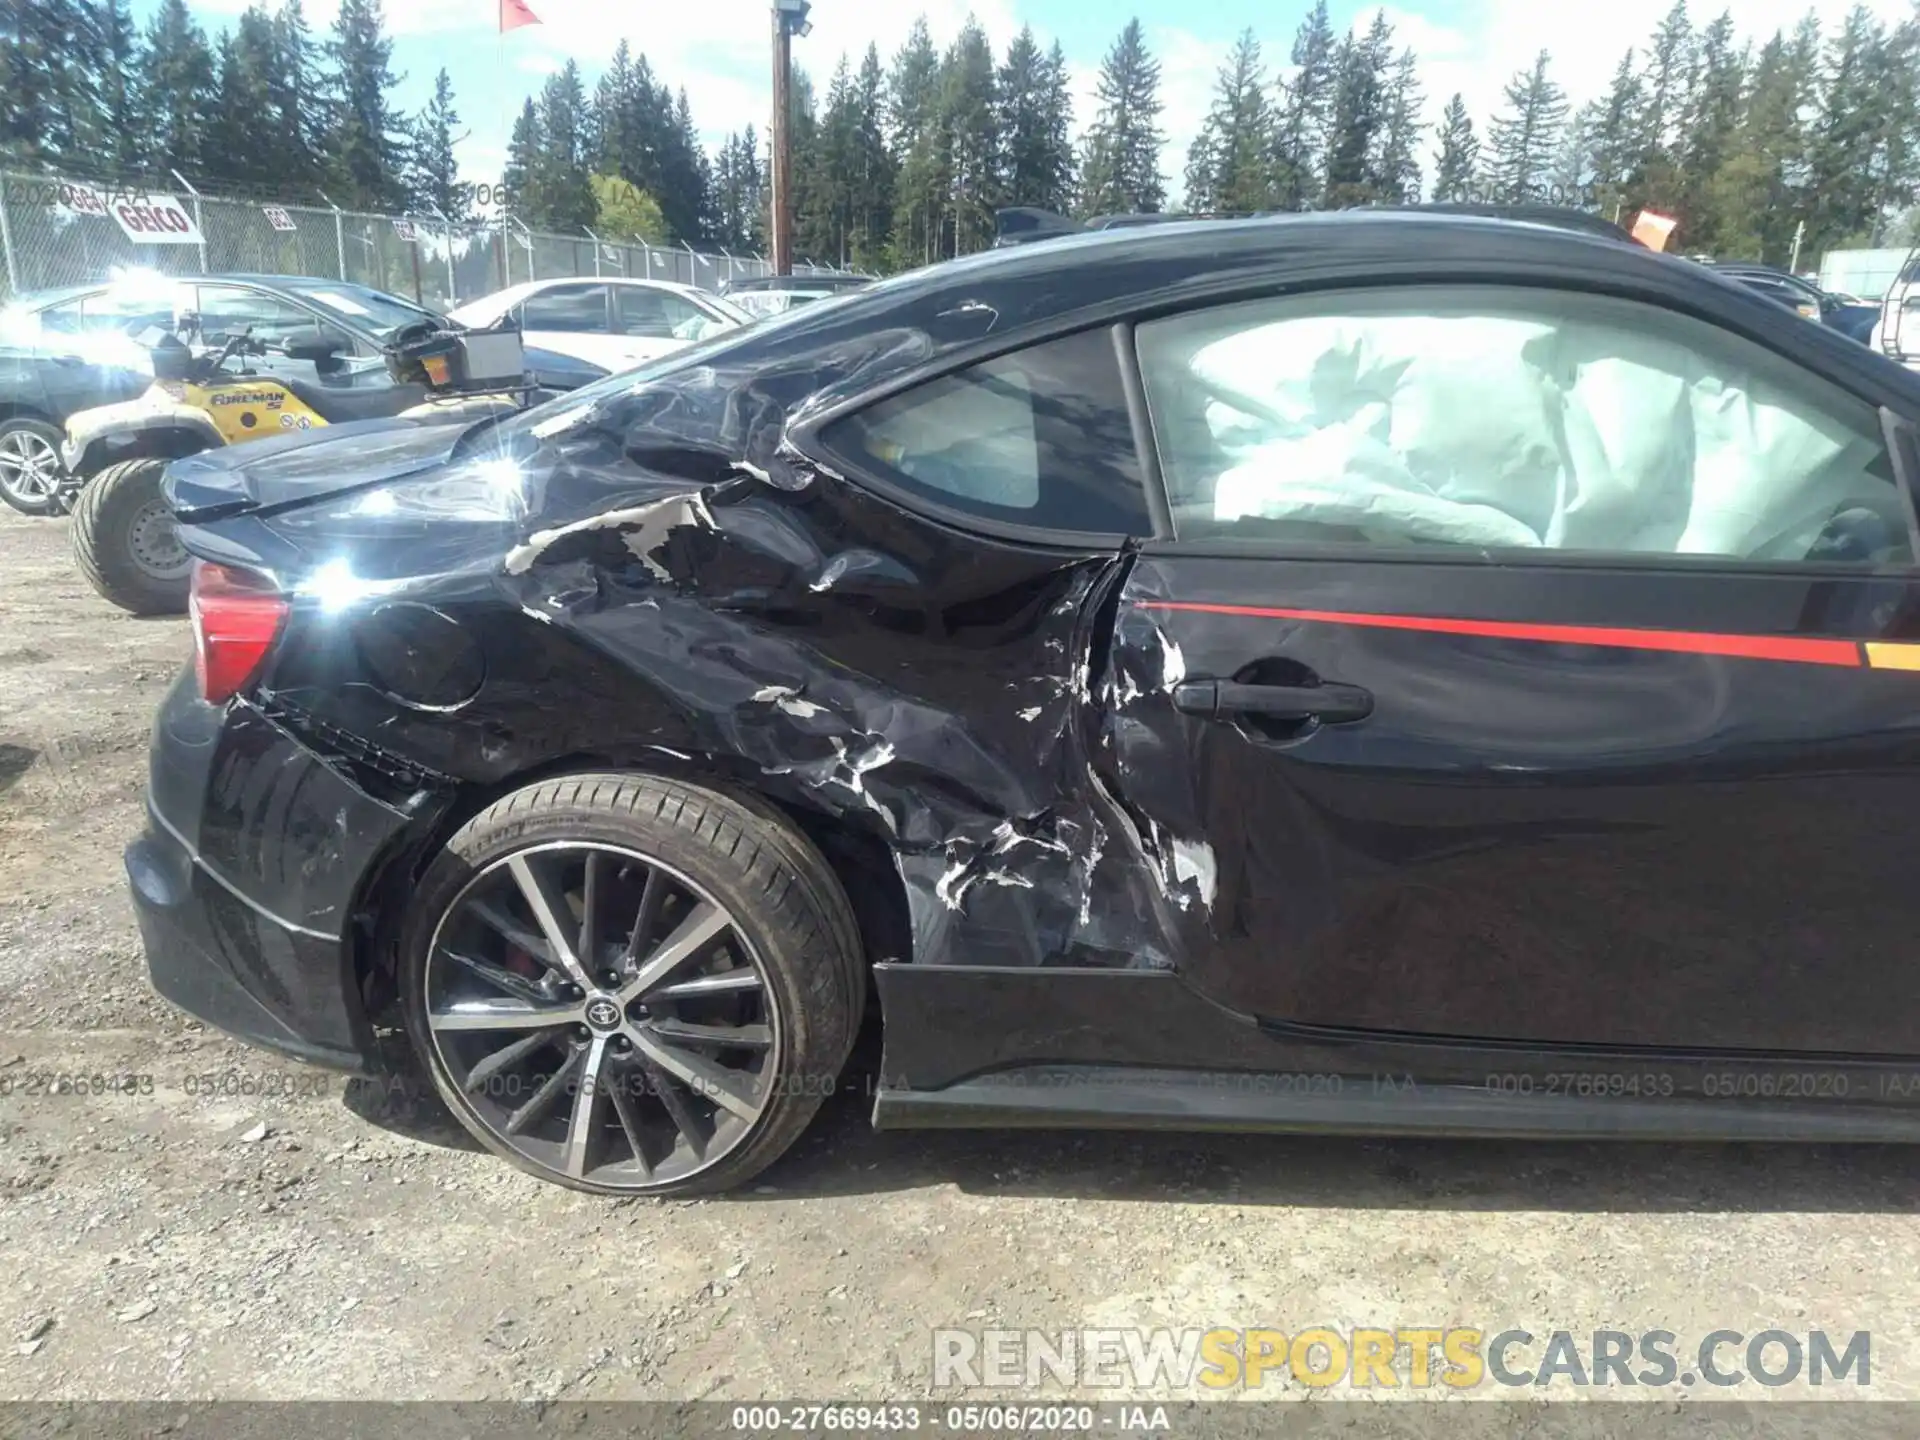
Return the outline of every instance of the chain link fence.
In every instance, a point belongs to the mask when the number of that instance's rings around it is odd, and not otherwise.
[[[140,269],[178,276],[217,273],[279,274],[348,280],[445,310],[508,286],[536,279],[612,276],[669,281],[711,290],[774,272],[765,257],[535,232],[508,218],[461,225],[433,217],[379,215],[311,205],[265,203],[206,195],[174,195],[182,211],[193,218],[200,238],[194,243],[156,243],[132,239],[102,200],[118,196],[111,186],[72,185],[55,179],[0,172],[1,297],[109,279],[120,270]],[[793,267],[800,273],[846,273],[804,262]]]

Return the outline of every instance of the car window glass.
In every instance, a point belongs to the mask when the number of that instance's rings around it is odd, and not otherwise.
[[[632,337],[699,339],[708,328],[718,328],[717,322],[695,303],[673,292],[634,286],[615,286],[614,291],[618,321],[618,333]]]
[[[606,333],[608,329],[607,292],[605,286],[564,286],[540,292],[528,298],[522,308],[522,329],[568,333]]]
[[[43,308],[37,312],[37,328],[44,332],[66,335],[81,333],[83,326],[81,301],[77,299]]]
[[[237,287],[201,285],[197,287],[197,303],[202,336],[210,344],[250,329],[253,340],[268,342],[282,340],[292,331],[313,328],[316,319],[304,309],[265,293]]]
[[[1653,307],[1572,293],[1474,288],[1263,301],[1151,322],[1137,328],[1137,345],[1178,534],[1607,553],[1715,556],[1757,561],[1911,562],[1909,525],[1874,409],[1774,353],[1715,326]]]
[[[85,297],[80,301],[82,329],[88,333],[119,333],[133,335],[152,328],[167,329],[174,323],[175,307],[173,299],[163,295],[125,293],[109,290]]]
[[[858,467],[948,509],[1033,527],[1104,534],[1148,533],[1143,489],[1110,335],[1100,330],[1044,344],[927,382],[827,427],[821,438],[828,447]]]

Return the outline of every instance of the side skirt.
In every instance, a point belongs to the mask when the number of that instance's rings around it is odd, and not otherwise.
[[[1593,1099],[1562,1095],[1505,1096],[1462,1086],[1420,1086],[1417,1081],[1388,1093],[1364,1078],[1335,1089],[1286,1089],[1307,1077],[1240,1072],[1075,1066],[1032,1066],[1000,1071],[930,1092],[881,1087],[876,1096],[873,1120],[876,1129],[948,1128],[1125,1129],[1503,1138],[1819,1142],[1920,1142],[1920,1112],[1888,1107],[1859,1107],[1853,1111],[1825,1107],[1718,1103],[1713,1101]]]
[[[885,1048],[873,1114],[875,1127],[1121,1128],[1542,1138],[1920,1142],[1920,1060],[1702,1052],[1685,1054],[1327,1030],[1257,1021],[1221,1009],[1169,972],[883,964],[875,968],[885,1019]]]

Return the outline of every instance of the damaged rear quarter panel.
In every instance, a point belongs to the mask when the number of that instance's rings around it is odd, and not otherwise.
[[[468,556],[445,518],[428,526],[438,574],[408,577],[405,556],[356,556],[359,572],[386,577],[376,600],[331,617],[306,611],[276,662],[270,685],[290,706],[467,787],[495,788],[560,762],[686,766],[869,836],[893,861],[909,916],[911,955],[873,955],[931,964],[1173,966],[1166,885],[1095,774],[1113,610],[1132,557],[1119,547],[1035,545],[941,525],[855,483],[790,440],[802,420],[924,363],[939,345],[920,330],[865,330],[823,347],[754,356],[735,370],[699,365],[634,384],[629,399],[563,404],[528,427],[543,445],[526,464],[507,543],[499,525],[475,524]],[[438,712],[399,703],[368,680],[355,630],[378,622],[379,603],[428,603],[480,640],[486,679],[470,701]],[[325,537],[331,521],[312,513],[267,525]],[[404,517],[413,503],[399,490],[391,512]],[[617,430],[600,420],[619,405]]]

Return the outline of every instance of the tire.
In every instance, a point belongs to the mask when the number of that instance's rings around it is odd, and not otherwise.
[[[176,539],[159,485],[167,462],[161,459],[137,459],[104,468],[85,485],[73,510],[73,541],[77,565],[99,595],[121,609],[140,616],[185,614],[188,604],[192,561]]]
[[[672,1196],[720,1192],[747,1182],[793,1145],[834,1088],[857,1035],[866,998],[866,975],[855,914],[826,860],[781,817],[721,793],[657,776],[586,774],[544,781],[510,793],[461,827],[426,869],[399,928],[399,997],[410,1041],[446,1105],[481,1145],[542,1179],[599,1194]],[[501,912],[549,886],[550,913],[569,944],[573,926],[595,990],[567,992],[577,1002],[571,1024],[516,1026],[504,1038],[450,1024],[462,1009],[519,1003],[497,983],[501,968],[514,962],[544,985],[563,972],[529,950],[491,952],[493,986],[482,980],[478,998],[452,994],[473,984],[473,962],[450,960],[456,946],[464,953],[493,943],[507,932],[475,918]],[[749,1120],[724,1110],[714,1088],[680,1084],[680,1073],[663,1074],[643,1040],[689,1024],[704,1036],[753,1032],[762,1051],[734,1051],[707,1039],[713,1049],[697,1058],[718,1068],[729,1054],[757,1063],[751,1084],[720,1068],[733,1101],[760,1107]],[[627,1003],[618,980],[639,984],[642,959],[664,956],[707,904],[731,921],[722,938],[700,958],[666,974],[666,989],[644,993],[615,1024],[603,1007]],[[607,937],[645,928],[619,902],[645,879],[648,894],[656,871],[667,897],[654,935],[667,938],[625,946],[630,971],[592,969],[598,958],[619,950]],[[646,996],[737,981],[749,967],[751,990],[729,995],[659,1000],[660,1013],[647,1014]],[[579,1056],[575,1077],[518,1136],[509,1112],[534,1103]],[[708,1024],[697,1007],[717,1003],[750,1007],[745,1031]],[[599,863],[597,944],[580,921],[595,882],[583,873],[586,863]],[[497,1048],[538,1047],[522,1069],[492,1070]],[[683,1114],[692,1102],[711,1111],[714,1133],[698,1145],[701,1116]],[[544,866],[545,881],[529,884],[527,874]],[[726,969],[702,974],[699,968],[729,961]],[[591,1094],[576,1078],[596,1076]],[[686,1048],[666,1052],[680,1065]]]
[[[61,491],[67,478],[59,454],[64,434],[58,427],[38,418],[19,416],[0,421],[0,500],[17,512],[35,517],[57,513],[61,507]]]

